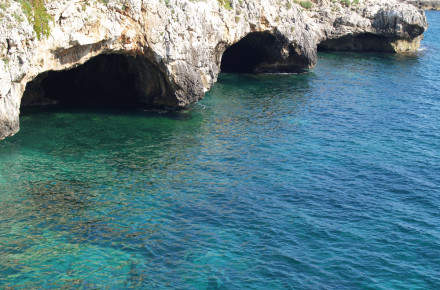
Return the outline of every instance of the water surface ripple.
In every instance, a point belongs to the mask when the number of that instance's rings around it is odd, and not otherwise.
[[[431,289],[440,288],[440,41],[440,12],[427,12],[430,28],[418,53],[406,55],[339,53],[320,53],[317,67],[309,73],[297,75],[222,75],[204,100],[185,111],[171,113],[70,110],[23,111],[20,134],[0,142],[0,286],[20,288],[140,288],[255,289],[318,288]]]

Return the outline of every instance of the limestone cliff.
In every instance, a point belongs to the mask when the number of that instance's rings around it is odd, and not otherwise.
[[[406,2],[414,5],[420,9],[427,10],[440,10],[440,0],[402,0]]]
[[[21,104],[27,104],[51,102],[49,95],[58,96],[62,92],[74,99],[78,87],[92,90],[103,87],[103,94],[124,90],[141,106],[165,106],[182,107],[201,99],[217,78],[220,71],[239,71],[244,68],[248,71],[261,72],[292,72],[314,67],[317,60],[317,48],[336,50],[371,50],[391,52],[402,52],[416,49],[427,26],[425,15],[415,7],[395,0],[375,0],[345,1],[315,0],[311,8],[304,2],[289,0],[111,0],[107,3],[95,0],[46,1],[47,13],[54,18],[50,23],[50,35],[38,38],[34,28],[28,21],[19,2],[8,0],[2,8],[0,27],[0,87],[0,139],[15,134],[19,129],[19,114]],[[75,82],[84,82],[74,88]]]

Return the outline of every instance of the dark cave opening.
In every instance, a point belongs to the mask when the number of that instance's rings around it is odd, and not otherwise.
[[[157,106],[167,102],[169,91],[164,77],[154,65],[145,58],[116,54],[103,54],[95,57],[83,64],[71,69],[62,71],[51,71],[40,74],[32,81],[27,84],[21,103],[23,107],[54,104],[64,107],[99,108],[112,108],[131,109]]]
[[[221,72],[226,73],[300,73],[313,66],[310,58],[300,50],[295,43],[291,43],[289,39],[280,34],[268,32],[252,32],[225,50],[222,56],[221,65]]]
[[[271,63],[277,61],[277,40],[275,36],[266,32],[255,32],[249,34],[238,42],[227,48],[222,57],[221,66],[221,72],[230,73],[256,73],[260,71],[260,66],[264,63]]]
[[[361,33],[363,34],[345,36],[340,38],[326,40],[318,44],[318,51],[348,51],[371,52],[394,52],[394,50],[389,39],[383,36],[376,35],[369,33]]]

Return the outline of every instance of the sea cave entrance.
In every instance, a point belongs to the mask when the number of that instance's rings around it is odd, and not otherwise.
[[[165,78],[158,68],[145,58],[118,54],[103,54],[95,57],[83,64],[72,69],[61,71],[51,71],[40,74],[32,81],[28,83],[24,92],[21,105],[25,107],[52,104],[57,104],[63,107],[108,108],[135,109],[135,108],[168,105],[173,102],[168,85]]]
[[[236,43],[227,48],[224,52],[221,61],[221,72],[226,73],[295,73],[303,71],[310,66],[308,58],[300,54],[298,50],[283,36],[269,32],[252,32]]]
[[[221,71],[228,73],[253,73],[258,72],[259,68],[262,64],[276,61],[275,55],[277,54],[275,45],[276,41],[275,36],[269,33],[254,32],[249,34],[238,42],[229,47],[223,54],[221,65]]]
[[[345,36],[340,38],[330,39],[324,41],[318,44],[318,51],[348,51],[371,52],[395,52],[394,48],[393,48],[389,39],[383,36],[376,35],[369,33],[361,33],[363,34]]]

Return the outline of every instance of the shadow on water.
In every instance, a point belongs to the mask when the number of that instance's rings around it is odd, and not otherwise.
[[[108,108],[83,108],[79,107],[73,108],[68,106],[56,105],[46,105],[48,106],[32,107],[26,107],[22,108],[20,113],[22,117],[31,116],[41,114],[51,113],[70,114],[88,114],[86,113],[101,114],[118,116],[132,116],[145,117],[145,118],[161,116],[162,117],[166,117],[175,120],[188,120],[192,118],[189,109],[169,109],[165,108],[157,109],[130,109]]]
[[[418,62],[420,58],[424,57],[427,53],[426,49],[422,49],[415,52],[401,53],[397,54],[393,53],[386,53],[364,52],[318,52],[318,66],[320,60],[325,59],[333,59],[344,60],[357,63],[362,62],[367,62],[373,64],[378,62],[382,62],[390,64],[397,63],[395,64],[400,64],[404,62],[414,63],[414,61]]]

